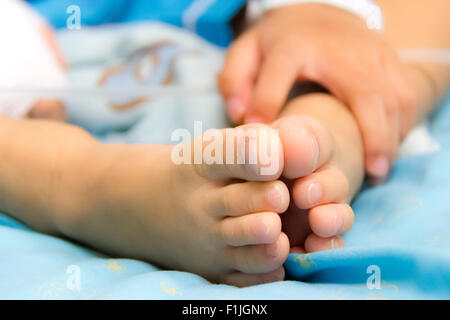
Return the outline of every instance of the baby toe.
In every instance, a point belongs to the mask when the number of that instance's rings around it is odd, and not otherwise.
[[[281,233],[276,241],[272,244],[243,246],[237,247],[228,247],[224,249],[224,253],[225,259],[228,263],[229,267],[240,272],[251,274],[259,274],[272,272],[280,267],[285,261],[289,253],[289,242],[287,236],[283,233]]]
[[[271,272],[263,274],[248,274],[240,272],[234,272],[223,276],[222,281],[223,283],[239,287],[245,287],[274,282],[284,280],[285,275],[285,271],[282,266]]]
[[[312,231],[319,237],[326,238],[336,236],[344,233],[351,229],[354,221],[354,214],[352,208],[346,204],[327,204],[315,207],[309,211],[309,223]]]
[[[341,248],[345,248],[345,244],[344,240],[340,237],[322,238],[313,233],[309,235],[306,239],[304,244],[306,253],[307,252],[313,252],[329,250]]]
[[[238,217],[229,217],[220,222],[220,228],[219,232],[223,240],[227,245],[234,246],[241,246],[261,244],[270,244],[276,242],[280,235],[281,231],[281,220],[278,214],[269,212],[249,214]]]
[[[194,156],[192,163],[195,163],[196,170],[200,175],[209,179],[216,180],[232,179],[235,178],[250,181],[271,181],[279,178],[283,169],[283,151],[281,142],[277,131],[268,126],[260,124],[250,124],[231,129],[211,130],[197,138],[191,143],[192,153]],[[180,151],[176,148],[172,150],[175,155]]]
[[[221,217],[228,216],[239,216],[256,212],[273,212],[282,213],[288,208],[290,199],[289,190],[283,182],[279,181],[273,181],[269,182],[247,182],[231,184],[217,190],[217,192],[210,198],[208,208],[210,212],[214,212]]]
[[[308,209],[318,205],[333,202],[340,202],[346,200],[349,193],[349,183],[347,177],[339,170],[333,166],[326,166],[305,177],[297,179],[294,183],[292,189],[292,193],[293,199],[297,207],[301,209]]]
[[[284,163],[283,176],[289,179],[294,179],[305,176],[313,172],[329,160],[332,154],[333,148],[333,141],[332,137],[324,127],[314,119],[304,116],[290,116],[277,120],[272,126],[279,130],[279,136],[283,145]]]

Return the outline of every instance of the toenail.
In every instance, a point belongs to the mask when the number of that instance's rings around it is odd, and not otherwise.
[[[307,192],[308,201],[311,206],[318,203],[320,200],[323,194],[322,188],[320,185],[320,184],[314,182],[309,185]]]
[[[341,242],[338,238],[332,238],[331,241],[331,247],[332,249],[336,249],[343,248],[344,247],[342,243]]]
[[[276,210],[280,210],[281,209],[283,205],[282,193],[279,186],[277,185],[272,188],[271,188],[267,194],[267,199],[271,207]]]
[[[341,230],[342,230],[343,222],[342,216],[338,210],[335,210],[333,221],[334,222],[333,224],[335,227],[335,231],[334,229],[333,235],[339,235]]]
[[[315,171],[317,167],[319,158],[319,145],[316,137],[314,137],[316,136],[312,134],[310,135],[311,141],[312,149],[314,157],[313,159],[312,166],[312,171]]]
[[[258,160],[258,144],[251,141],[251,139],[247,139],[248,132],[245,132],[243,137],[245,142],[243,143],[238,143],[237,156],[236,155],[237,160],[237,164],[244,165],[244,169],[249,176],[253,177],[259,175],[260,171]],[[238,139],[242,138],[242,136],[239,136]]]
[[[257,236],[257,237],[261,238],[265,238],[268,234],[269,233],[269,229],[267,225],[267,224],[262,221],[260,223],[256,223],[254,227],[254,230]]]
[[[277,257],[277,243],[272,243],[274,244],[266,245],[266,254],[270,257]]]
[[[258,116],[250,116],[245,119],[245,123],[251,124],[252,123],[266,123],[266,121],[262,118]]]
[[[375,176],[380,177],[386,177],[389,171],[389,161],[387,157],[381,156],[370,161],[370,173]]]

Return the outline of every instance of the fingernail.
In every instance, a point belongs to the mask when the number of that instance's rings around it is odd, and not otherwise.
[[[272,243],[274,244],[266,245],[266,254],[271,257],[276,257],[277,255],[277,243]]]
[[[245,106],[241,101],[240,99],[236,98],[231,98],[226,101],[227,109],[230,118],[233,122],[237,122],[240,121],[245,112]]]
[[[309,185],[307,192],[308,201],[311,206],[312,206],[318,202],[321,198],[323,194],[323,192],[321,186],[317,183],[314,182]]]
[[[374,176],[379,177],[384,177],[388,175],[390,165],[388,160],[387,157],[381,156],[376,158],[369,163],[369,173]]]
[[[265,120],[262,118],[258,116],[250,116],[245,119],[246,124],[247,123],[265,123]]]

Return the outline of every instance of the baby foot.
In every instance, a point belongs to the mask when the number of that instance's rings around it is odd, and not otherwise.
[[[283,148],[279,138],[270,127],[255,124],[215,132],[216,138],[211,140],[211,134],[205,134],[186,145],[168,146],[127,146],[109,145],[100,160],[100,170],[104,175],[94,175],[96,181],[102,181],[102,187],[97,187],[105,196],[94,194],[101,202],[92,213],[73,219],[63,219],[71,222],[63,228],[63,233],[82,240],[114,255],[143,259],[167,268],[197,273],[214,282],[221,282],[238,286],[245,286],[281,280],[285,277],[282,265],[288,256],[290,246],[286,234],[282,232],[280,214],[286,211],[289,203],[289,192],[284,183],[278,180],[283,170]],[[226,163],[231,149],[233,164],[210,163],[204,156],[217,141],[223,141],[223,148],[208,154]],[[172,159],[186,156],[193,163],[196,158],[196,149],[200,145],[203,163],[175,165]],[[255,139],[246,137],[249,129],[256,133]],[[271,163],[276,165],[272,171],[264,171]],[[227,148],[232,140],[237,143],[231,148]]]
[[[363,175],[362,160],[362,154],[359,136],[352,137],[358,130],[340,130],[340,126],[330,125],[334,119],[322,122],[308,116],[292,115],[280,119],[272,125],[279,130],[280,137],[283,142],[285,160],[283,176],[290,180],[287,183],[291,192],[292,201],[287,212],[282,216],[283,230],[288,236],[293,252],[299,253],[319,251],[344,247],[344,242],[340,235],[350,230],[353,224],[354,216],[352,208],[348,205],[361,184]],[[291,103],[302,103],[300,99]],[[340,121],[349,119],[344,116]]]

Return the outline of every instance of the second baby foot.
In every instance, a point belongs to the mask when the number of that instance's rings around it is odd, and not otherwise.
[[[304,253],[339,248],[345,245],[340,235],[350,230],[353,224],[354,214],[349,204],[361,184],[363,175],[361,142],[357,128],[343,107],[331,98],[315,96],[308,98],[299,98],[291,102],[287,108],[288,115],[276,121],[273,126],[279,129],[280,138],[283,142],[285,160],[283,174],[291,192],[292,201],[287,212],[282,215],[283,230],[288,235],[293,252]],[[303,109],[306,104],[310,108],[331,108],[335,114],[331,113],[323,118],[317,115],[303,115]]]

